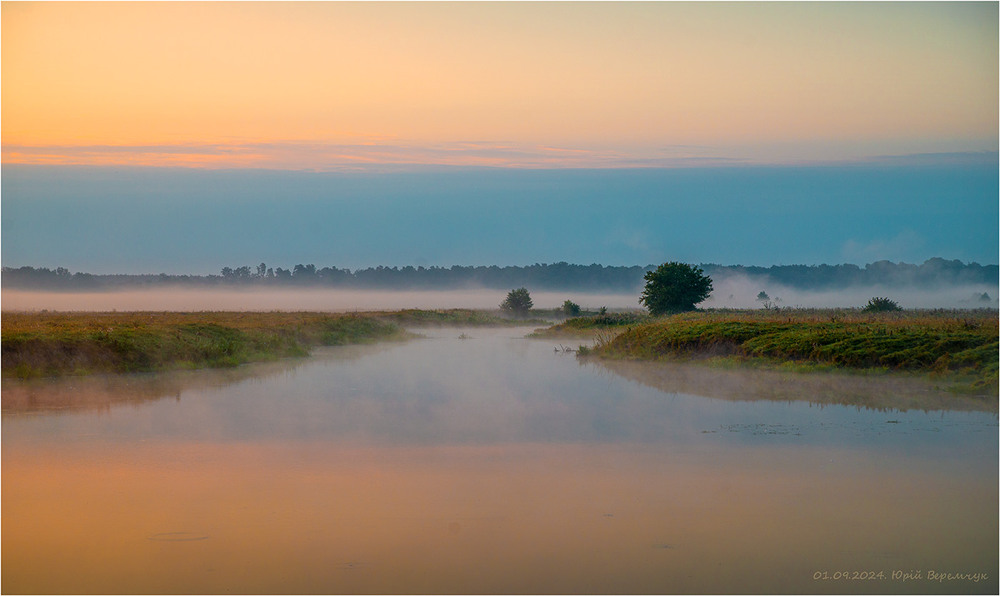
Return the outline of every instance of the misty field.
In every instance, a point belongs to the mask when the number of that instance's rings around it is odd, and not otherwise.
[[[482,311],[454,309],[450,310],[412,310],[342,314],[307,312],[244,312],[4,313],[1,326],[2,375],[25,378],[106,372],[137,372],[182,368],[223,367],[277,358],[307,356],[311,347],[405,339],[409,335],[401,326],[444,325],[507,325],[513,322]]]

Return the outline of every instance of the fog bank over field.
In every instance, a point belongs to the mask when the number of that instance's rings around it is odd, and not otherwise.
[[[365,290],[294,288],[264,289],[172,289],[134,290],[107,292],[56,292],[5,290],[2,295],[2,310],[117,311],[270,311],[274,310],[339,312],[417,309],[448,309],[452,308],[497,309],[506,296],[506,291],[478,289],[439,291],[377,291]],[[569,298],[585,309],[595,310],[603,306],[613,309],[639,308],[637,294],[602,294],[571,292],[531,292],[534,308],[556,308]]]
[[[806,290],[775,283],[771,279],[739,275],[732,275],[713,279],[713,292],[709,299],[697,306],[701,308],[763,308],[765,304],[773,307],[812,308],[848,308],[865,306],[870,298],[877,296],[889,297],[905,309],[955,308],[960,309],[998,308],[998,289],[995,285],[981,284],[946,285],[925,287],[881,285],[865,286],[850,286],[838,289]],[[759,292],[766,292],[767,301],[758,299]]]
[[[310,311],[339,312],[416,309],[448,309],[452,308],[497,309],[507,291],[488,289],[473,289],[438,291],[384,291],[317,288],[173,288],[92,292],[55,292],[20,290],[3,290],[0,305],[4,311],[273,311]],[[874,296],[890,297],[906,309],[955,308],[963,309],[998,308],[997,288],[983,285],[956,286],[936,288],[851,287],[836,291],[808,291],[790,288],[743,276],[734,276],[714,281],[715,292],[700,308],[764,308],[764,303],[756,298],[764,290],[770,298],[770,306],[800,308],[861,308]],[[559,308],[565,300],[571,300],[586,310],[596,310],[603,306],[613,310],[640,309],[639,293],[590,293],[574,291],[530,291],[535,309]],[[981,299],[985,292],[990,300]]]

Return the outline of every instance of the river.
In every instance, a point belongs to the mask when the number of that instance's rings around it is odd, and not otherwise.
[[[711,369],[701,365],[646,365],[582,362],[555,341],[524,339],[525,329],[434,329],[407,343],[320,349],[311,357],[228,369],[4,383],[2,430],[2,577],[4,593],[996,593],[998,588],[998,419],[995,406],[939,392],[925,382],[911,379]]]

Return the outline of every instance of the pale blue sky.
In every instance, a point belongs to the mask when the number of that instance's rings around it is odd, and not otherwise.
[[[997,154],[969,156],[926,156],[922,163],[911,160],[822,167],[728,167],[673,169],[578,169],[544,170],[437,168],[395,173],[316,173],[264,170],[215,170],[3,165],[2,265],[61,267],[93,273],[218,273],[223,266],[266,264],[289,268],[299,263],[354,268],[381,265],[523,265],[545,262],[615,265],[654,264],[670,260],[741,265],[868,263],[883,259],[919,263],[933,256],[990,264],[998,263],[998,191]]]

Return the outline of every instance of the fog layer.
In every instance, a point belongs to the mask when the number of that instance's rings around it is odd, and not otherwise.
[[[495,309],[505,299],[506,291],[487,289],[435,291],[384,291],[329,289],[202,289],[138,290],[107,292],[55,292],[16,290],[4,290],[0,299],[4,311],[216,311],[308,311],[341,312],[384,310],[468,308],[477,309]],[[705,308],[760,308],[769,307],[818,308],[861,308],[874,296],[887,296],[906,308],[998,308],[998,288],[981,285],[954,286],[931,289],[876,287],[851,287],[836,291],[810,291],[795,289],[741,276],[714,281],[715,290],[710,298],[698,306]],[[639,294],[588,293],[573,291],[530,291],[534,307],[540,309],[559,308],[566,299],[577,303],[585,310],[596,310],[603,306],[613,310],[640,309]],[[766,301],[757,299],[762,290],[769,297]]]
[[[817,308],[863,308],[870,298],[877,296],[889,297],[905,309],[956,308],[998,308],[998,288],[994,285],[980,284],[958,285],[942,285],[937,287],[891,286],[884,285],[866,286],[849,286],[834,290],[804,290],[773,283],[769,279],[738,275],[734,275],[712,280],[714,289],[710,298],[698,306],[704,308],[761,308],[768,307]],[[761,291],[767,294],[767,299],[759,299]]]
[[[324,289],[246,289],[234,290],[174,289],[170,290],[144,290],[113,292],[53,292],[6,290],[2,296],[2,308],[6,310],[111,311],[197,311],[210,310],[267,311],[271,310],[342,312],[382,310],[457,308],[496,309],[506,296],[507,291],[487,290],[411,291],[379,291]],[[568,298],[587,310],[595,310],[603,306],[614,309],[639,308],[638,296],[627,294],[593,294],[568,292],[530,292],[535,308],[557,308]]]

